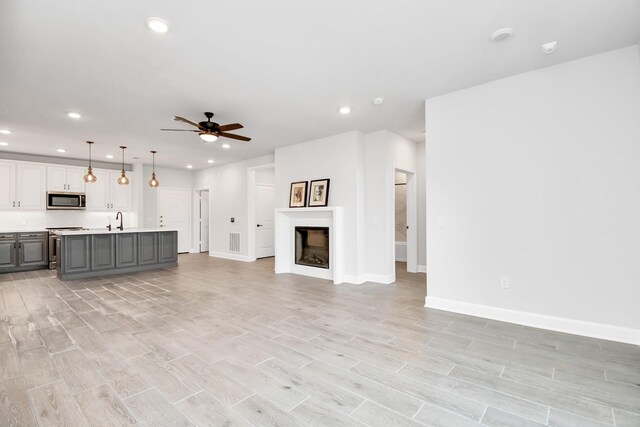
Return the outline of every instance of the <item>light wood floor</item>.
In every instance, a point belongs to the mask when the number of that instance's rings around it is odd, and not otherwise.
[[[424,275],[401,273],[396,285],[371,284],[335,286],[326,281],[291,275],[273,275],[273,259],[250,263],[221,260],[202,255],[182,255],[175,269],[82,281],[60,282],[48,271],[0,275],[0,425],[53,425],[86,426],[139,424],[151,426],[178,425],[243,426],[253,425],[398,426],[424,425],[443,426],[598,426],[603,425],[640,426],[640,348],[424,309]]]

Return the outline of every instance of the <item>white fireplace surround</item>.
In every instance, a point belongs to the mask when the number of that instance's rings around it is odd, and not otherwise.
[[[342,207],[319,207],[315,208],[298,208],[276,209],[275,214],[275,273],[292,273],[330,280],[335,284],[344,283],[344,266],[343,261],[344,253],[342,221]],[[295,226],[300,227],[329,227],[329,250],[330,256],[329,269],[319,268],[295,264]]]

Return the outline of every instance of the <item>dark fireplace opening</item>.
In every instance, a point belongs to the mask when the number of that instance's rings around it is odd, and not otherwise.
[[[295,227],[295,264],[320,268],[329,269],[329,227]]]

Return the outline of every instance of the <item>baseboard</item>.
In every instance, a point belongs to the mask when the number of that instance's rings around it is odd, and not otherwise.
[[[426,265],[418,265],[418,272],[421,273],[425,273],[427,272],[426,268]]]
[[[372,274],[350,275],[345,274],[343,277],[343,283],[354,284],[362,284],[367,282],[371,282],[385,284],[389,284],[395,282],[395,275],[393,274],[388,275]]]
[[[213,257],[226,259],[245,262],[249,262],[256,261],[249,258],[249,257],[245,255],[235,254],[223,252],[216,252],[210,251],[209,256]]]
[[[640,330],[617,326],[558,317],[501,308],[492,306],[482,305],[435,297],[426,296],[425,301],[425,307],[452,312],[480,317],[554,331],[619,342],[640,345]]]

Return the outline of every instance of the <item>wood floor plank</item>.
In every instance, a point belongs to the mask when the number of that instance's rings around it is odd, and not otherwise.
[[[125,403],[137,421],[142,425],[151,427],[160,426],[195,426],[187,417],[171,404],[155,389],[150,389],[131,397],[125,399]]]
[[[447,427],[451,426],[460,427],[481,427],[480,423],[455,413],[429,403],[425,403],[423,407],[414,418],[417,421],[429,426],[438,427]]]
[[[300,421],[292,415],[283,411],[257,395],[253,395],[234,406],[233,410],[245,419],[255,426],[292,426],[301,425]]]
[[[137,421],[125,405],[113,392],[107,385],[103,385],[80,393],[75,396],[77,402],[81,410],[88,421],[89,425],[115,427],[137,424]]]
[[[45,347],[41,346],[19,352],[18,354],[22,371],[24,375],[26,385],[28,389],[57,381],[61,379],[60,375],[57,369]]]
[[[41,338],[48,352],[52,354],[68,350],[76,346],[75,342],[70,338],[65,329],[61,326],[54,326],[46,328],[40,329],[39,332]]]
[[[40,426],[75,426],[88,425],[88,422],[80,410],[72,395],[62,382],[55,382],[50,384],[28,390],[33,404],[33,408]]]
[[[352,417],[368,425],[372,425],[406,427],[415,427],[422,426],[422,424],[410,418],[369,401],[367,401],[357,409],[352,415]]]
[[[0,381],[0,425],[5,426],[30,426],[35,425],[23,378],[21,377],[14,378]]]
[[[320,427],[364,427],[365,425],[351,417],[336,411],[314,398],[309,398],[294,408],[291,413],[298,418],[309,425]]]
[[[126,361],[117,354],[112,352],[105,352],[91,355],[92,362],[96,368],[119,397],[125,398],[141,392],[151,387],[140,373],[136,370]]]
[[[175,368],[175,366],[150,353],[145,355],[127,360],[144,378],[146,383],[156,388],[169,400],[173,402],[183,399],[201,390],[200,385]]]
[[[203,391],[177,403],[176,406],[189,416],[198,426],[207,427],[217,427],[221,426],[234,427],[248,427],[251,425],[237,414],[214,398],[206,392]]]
[[[510,426],[527,427],[542,427],[545,425],[518,416],[502,410],[491,407],[489,407],[486,412],[482,420],[482,424],[491,427],[506,427]]]
[[[0,382],[22,376],[19,360],[15,349],[13,343],[9,342],[0,343]]]
[[[72,394],[76,394],[81,392],[98,386],[105,383],[104,379],[99,374],[90,360],[78,349],[74,349],[57,354],[53,356],[54,361],[65,383]]]

